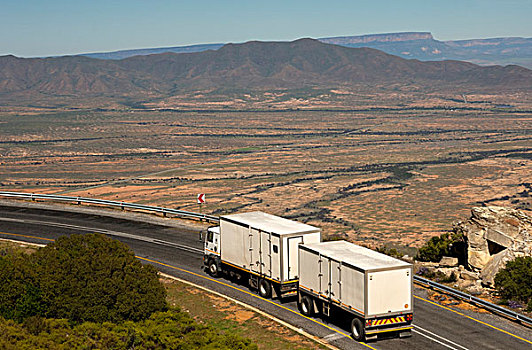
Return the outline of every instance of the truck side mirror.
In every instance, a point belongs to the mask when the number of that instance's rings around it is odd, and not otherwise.
[[[203,242],[204,238],[203,240],[203,231],[200,231],[199,234],[199,241],[202,242]]]

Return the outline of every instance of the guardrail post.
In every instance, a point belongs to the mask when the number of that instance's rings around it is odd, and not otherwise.
[[[124,204],[122,201],[120,204],[121,210],[124,210]]]
[[[80,197],[77,197],[77,204],[80,205],[81,205],[81,202]]]
[[[166,218],[167,214],[166,211],[163,209],[162,213],[164,218],[165,216]]]
[[[34,201],[35,201],[34,195],[32,192],[31,196],[31,200]]]

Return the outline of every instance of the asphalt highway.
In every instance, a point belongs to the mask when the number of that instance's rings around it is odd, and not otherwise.
[[[211,278],[202,270],[202,245],[199,239],[198,228],[165,224],[177,220],[165,219],[154,219],[153,216],[134,214],[134,220],[130,220],[127,214],[108,216],[108,211],[102,209],[91,213],[86,213],[76,208],[51,210],[52,205],[46,205],[47,209],[33,208],[30,204],[13,201],[13,204],[0,203],[0,238],[37,243],[46,244],[63,235],[99,232],[110,236],[128,244],[138,257],[145,262],[155,265],[160,271],[192,282],[244,302],[325,340],[332,345],[342,349],[451,349],[459,350],[472,349],[532,349],[532,330],[494,315],[444,307],[427,299],[427,290],[415,287],[414,322],[414,329],[412,337],[403,339],[395,338],[388,338],[369,343],[358,343],[349,336],[349,319],[337,322],[318,318],[308,318],[300,314],[294,299],[282,302],[263,299],[245,286],[236,284],[222,278],[218,279]]]

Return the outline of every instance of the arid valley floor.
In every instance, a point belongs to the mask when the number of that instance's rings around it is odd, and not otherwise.
[[[430,237],[451,229],[453,222],[468,217],[471,207],[485,204],[510,206],[530,212],[532,208],[532,114],[528,103],[516,102],[510,106],[471,101],[462,104],[459,100],[446,103],[430,103],[424,106],[414,104],[356,108],[306,109],[296,105],[289,108],[261,109],[202,108],[194,111],[161,109],[139,110],[47,110],[32,108],[3,109],[0,113],[0,190],[63,194],[119,200],[197,211],[196,194],[205,193],[208,201],[200,211],[218,215],[240,211],[260,210],[320,226],[326,235],[345,237],[352,241],[374,246],[403,247],[418,247]]]

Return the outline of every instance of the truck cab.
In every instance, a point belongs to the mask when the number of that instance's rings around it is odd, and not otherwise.
[[[218,275],[220,268],[220,226],[214,226],[208,228],[204,242],[204,264],[210,274],[214,276]]]

